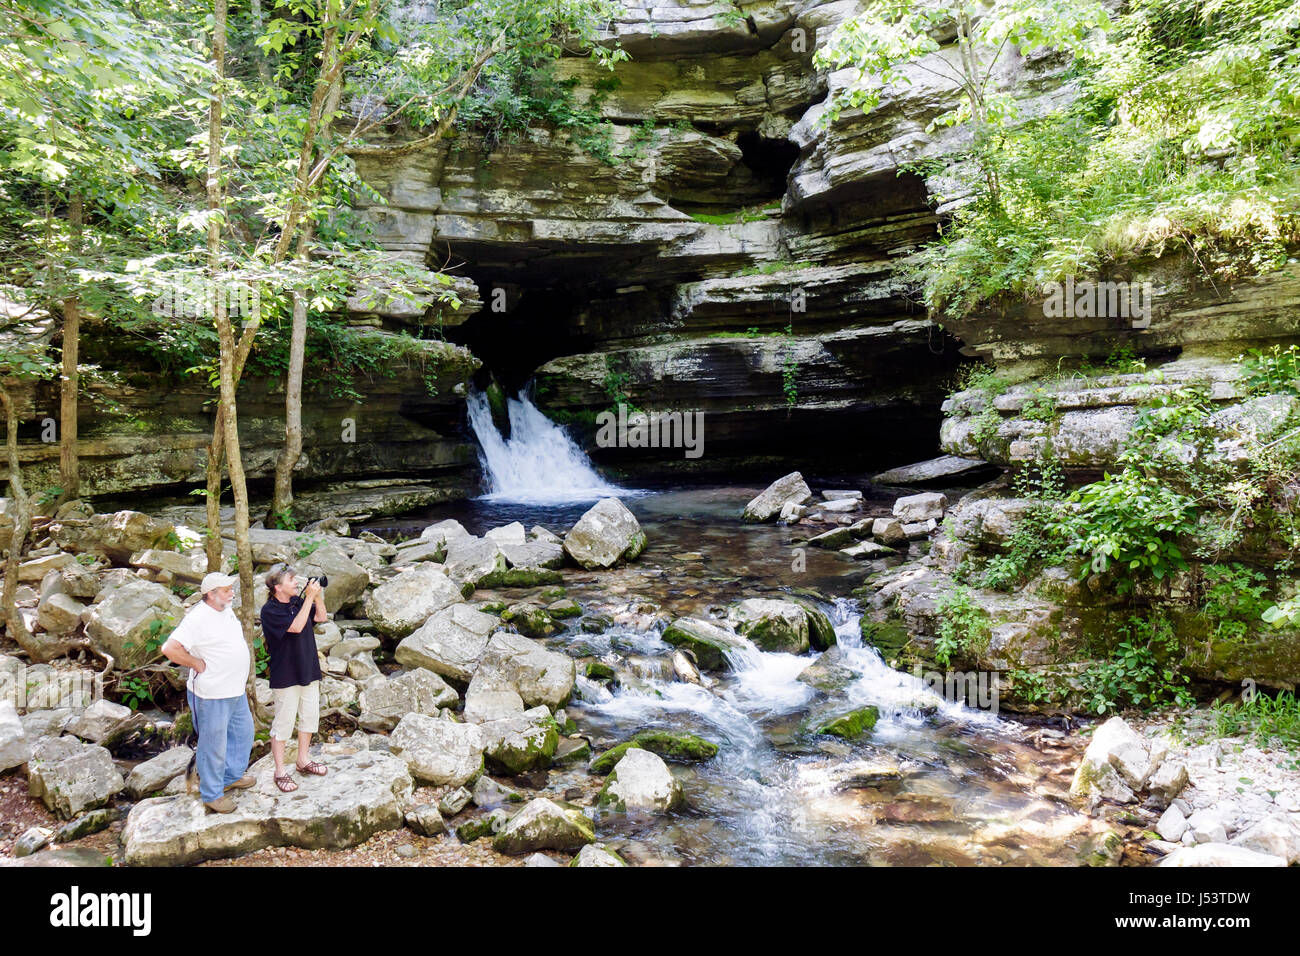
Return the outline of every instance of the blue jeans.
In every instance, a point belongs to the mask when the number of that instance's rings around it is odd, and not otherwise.
[[[202,802],[211,803],[221,797],[226,786],[241,778],[247,768],[254,737],[254,727],[246,695],[221,699],[206,699],[198,697],[192,692],[187,692],[198,738],[196,766],[200,779],[200,791]]]

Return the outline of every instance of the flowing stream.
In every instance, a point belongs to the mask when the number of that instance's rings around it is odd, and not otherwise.
[[[573,442],[524,398],[509,402],[512,437],[505,441],[493,426],[486,399],[474,395],[469,408],[492,487],[479,499],[440,506],[411,521],[409,531],[430,521],[455,516],[475,535],[514,520],[564,533],[596,498],[617,494],[634,511],[648,536],[648,547],[634,564],[606,572],[565,571],[566,594],[609,624],[593,633],[576,621],[546,643],[552,649],[612,666],[619,680],[607,685],[581,676],[567,712],[597,753],[643,729],[664,728],[698,734],[720,745],[716,758],[696,765],[672,765],[687,795],[688,809],[662,818],[602,817],[599,834],[636,851],[641,861],[675,864],[916,865],[1073,864],[1093,848],[1098,827],[1065,800],[1069,762],[1041,751],[1023,726],[942,698],[914,675],[893,669],[861,637],[859,600],[847,596],[862,583],[863,566],[838,553],[808,548],[801,571],[792,570],[792,528],[741,523],[742,505],[760,489],[748,487],[689,488],[632,495],[603,481]],[[710,688],[674,679],[670,647],[659,637],[667,621],[683,615],[720,619],[730,603],[750,596],[812,600],[832,618],[848,677],[821,691],[797,678],[818,656],[747,650],[733,657],[730,671],[709,675]],[[881,715],[872,735],[855,743],[808,734],[806,723],[870,703]],[[576,787],[591,797],[602,782],[579,767],[551,770],[546,790],[559,794]],[[526,600],[542,589],[476,592],[474,600]]]

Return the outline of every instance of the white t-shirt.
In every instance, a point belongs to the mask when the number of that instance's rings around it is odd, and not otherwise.
[[[239,621],[231,608],[218,612],[205,601],[200,601],[186,615],[172,632],[169,639],[177,642],[191,655],[205,661],[206,668],[201,675],[191,670],[186,686],[197,696],[204,699],[224,699],[244,695],[250,664],[249,653]]]

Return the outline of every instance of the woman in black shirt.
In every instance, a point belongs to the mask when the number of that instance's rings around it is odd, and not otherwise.
[[[270,595],[260,614],[263,634],[270,658],[269,681],[273,692],[275,712],[270,734],[271,748],[275,763],[275,781],[281,792],[290,792],[299,788],[284,768],[285,743],[292,732],[296,716],[298,727],[298,752],[296,768],[300,773],[323,775],[328,771],[323,765],[311,761],[309,752],[312,736],[319,728],[319,691],[321,674],[313,627],[308,626],[308,618],[318,623],[328,620],[322,589],[317,581],[311,579],[300,595],[298,580],[292,568],[281,564],[267,575],[266,582]]]

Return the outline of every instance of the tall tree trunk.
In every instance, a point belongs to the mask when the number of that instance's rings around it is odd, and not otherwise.
[[[302,454],[302,385],[307,325],[306,290],[294,290],[289,365],[286,382],[285,444],[277,461],[273,498],[267,524],[287,527],[291,518],[293,472]],[[330,118],[341,96],[341,80],[327,78],[334,64],[323,57],[337,48],[332,39],[334,31],[327,31],[325,49],[322,60],[322,73],[318,81],[318,88],[323,85],[325,89],[319,105],[320,128],[325,137],[329,136]],[[297,240],[296,257],[304,265],[310,257],[310,245],[314,235],[314,222],[307,220],[301,225]],[[311,166],[317,152],[313,145],[307,164],[300,163],[300,173]]]
[[[30,653],[34,650],[31,635],[15,603],[15,598],[21,557],[31,525],[30,503],[22,481],[18,452],[18,417],[14,401],[7,389],[0,383],[0,404],[5,412],[9,492],[11,506],[12,533],[4,571],[3,589],[0,593],[0,607],[3,611],[5,628],[9,637]]]
[[[78,497],[80,492],[80,481],[77,445],[78,437],[78,418],[80,306],[79,296],[75,290],[64,299],[61,390],[60,405],[60,457],[61,501],[69,501]],[[74,255],[80,254],[83,220],[83,198],[80,192],[74,192],[70,198],[68,217],[71,237],[71,248]]]
[[[293,503],[292,480],[293,471],[300,458],[302,449],[302,386],[306,332],[306,293],[302,290],[294,290],[292,298],[293,311],[289,363],[286,384],[285,443],[277,460],[273,498],[268,519],[268,525],[289,528],[292,524],[292,507]]]
[[[221,214],[225,207],[220,184],[222,125],[227,35],[227,0],[214,0],[212,49],[215,83],[210,103],[207,182],[209,217],[207,236],[208,269],[213,285],[212,292],[214,319],[219,337],[220,359],[219,377],[223,438],[235,509],[235,533],[241,597],[239,615],[251,661],[255,661],[253,564],[249,534],[249,508],[245,475],[239,445],[235,391],[237,348],[233,330],[226,309],[226,300],[217,283],[221,270]],[[257,717],[265,719],[264,710],[257,705],[254,680],[255,668],[250,666],[245,686],[250,706]]]

